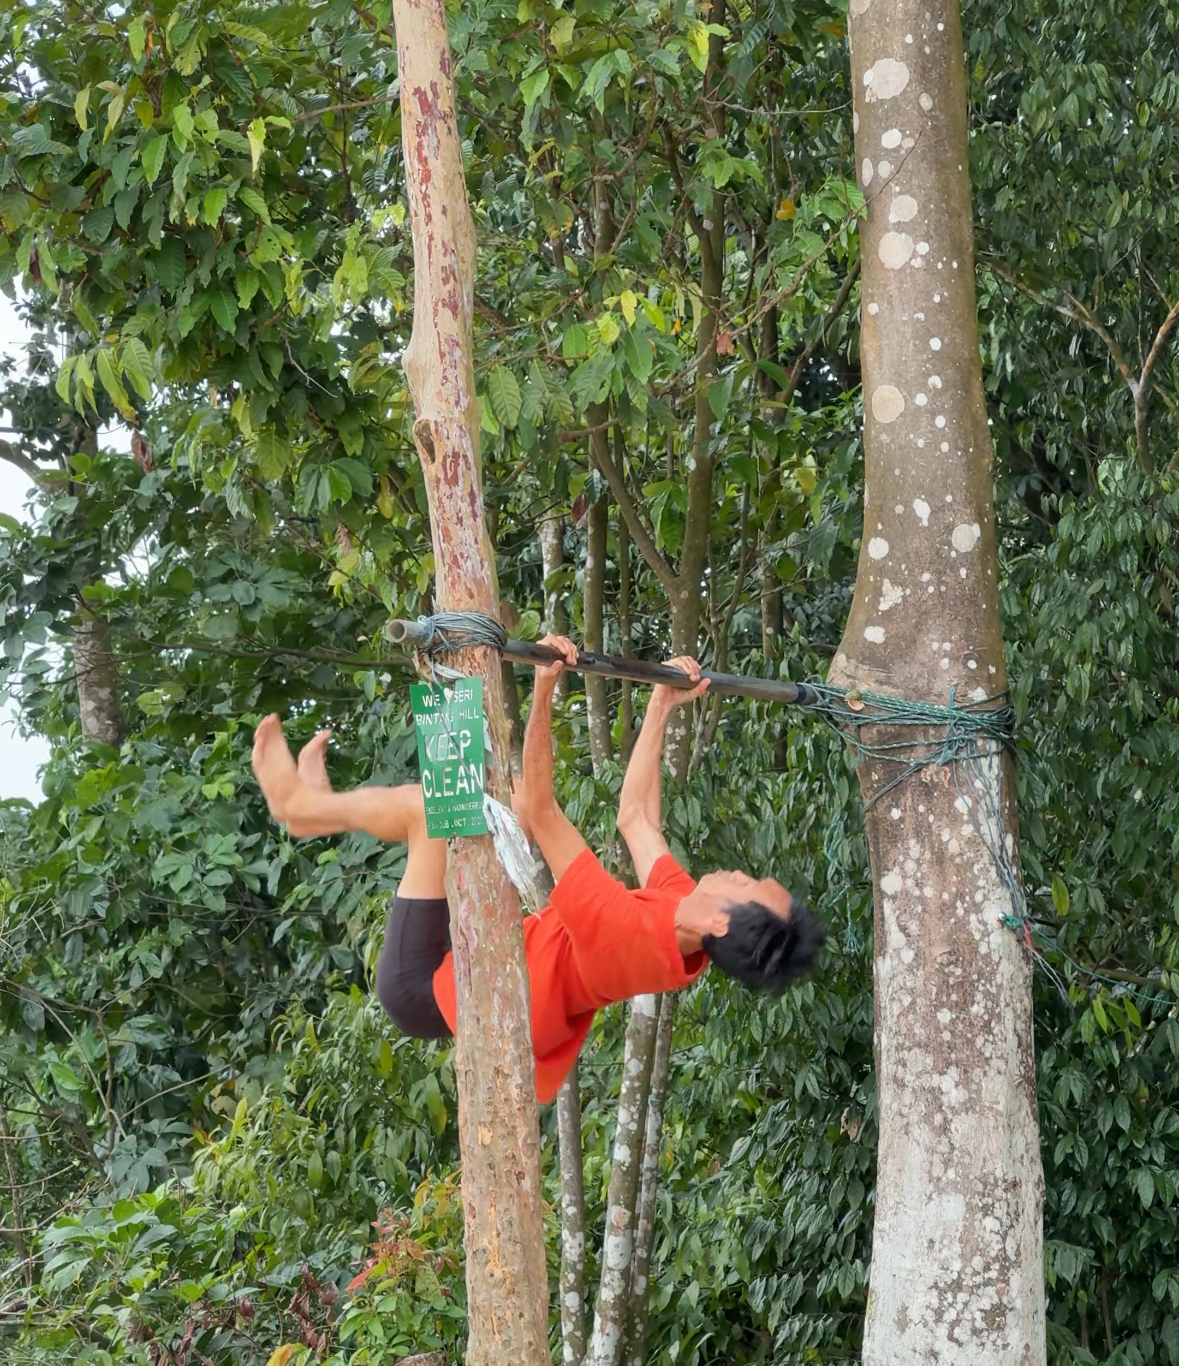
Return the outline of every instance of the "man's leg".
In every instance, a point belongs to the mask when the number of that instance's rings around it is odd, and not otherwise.
[[[401,897],[416,899],[442,899],[445,895],[446,841],[427,836],[422,795],[419,786],[363,787],[339,794],[331,789],[324,758],[331,732],[321,731],[301,750],[297,764],[290,752],[277,716],[269,716],[260,723],[255,736],[253,766],[272,815],[297,839],[364,831],[386,843],[408,842],[407,865],[398,892]]]

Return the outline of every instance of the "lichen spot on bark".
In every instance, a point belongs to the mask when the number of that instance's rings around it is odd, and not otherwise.
[[[897,194],[890,205],[889,218],[889,223],[901,223],[911,221],[916,215],[918,211],[917,201],[912,196],[905,194]]]
[[[893,606],[898,605],[903,601],[904,591],[899,585],[895,585],[886,577],[883,581],[881,595],[878,606],[878,611],[883,612],[890,610]]]
[[[875,560],[880,560],[886,558],[889,552],[889,544],[887,540],[882,537],[874,537],[869,541],[868,548],[869,557]]]
[[[961,523],[954,528],[951,539],[953,547],[961,553],[967,553],[973,550],[981,534],[981,529],[978,523],[969,524]]]
[[[886,637],[885,629],[881,626],[873,625],[865,628],[863,634],[865,639],[871,643],[878,644],[882,644]]]
[[[892,128],[885,131],[881,137],[881,143],[882,147],[888,150],[893,150],[897,148],[901,145],[902,137],[902,131],[898,128]]]
[[[914,240],[906,233],[891,231],[883,235],[878,246],[878,258],[885,267],[891,270],[901,269],[912,257],[915,246]]]
[[[882,58],[864,73],[863,81],[866,89],[865,97],[868,102],[883,101],[893,98],[902,92],[908,84],[910,76],[909,70],[906,64],[893,58]]]
[[[905,410],[905,400],[899,389],[892,384],[883,384],[876,388],[872,396],[872,410],[874,418],[882,424],[889,424],[895,421]]]

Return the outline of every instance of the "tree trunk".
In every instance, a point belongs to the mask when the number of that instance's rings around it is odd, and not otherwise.
[[[14,1148],[15,1140],[9,1127],[7,1110],[2,1097],[0,1097],[0,1147],[3,1151],[7,1176],[13,1226],[10,1236],[20,1262],[23,1266],[26,1285],[30,1290],[36,1281],[23,1231],[24,1221],[20,1196],[21,1185],[15,1160]],[[0,1234],[5,1231],[0,1223]]]
[[[672,1036],[677,997],[666,993],[660,999],[654,1056],[648,1100],[632,1262],[630,1309],[624,1359],[627,1366],[645,1366],[646,1356],[645,1348],[650,1296],[649,1276],[655,1229],[655,1218],[664,1106],[670,1068]]]
[[[585,1213],[583,1153],[578,1069],[576,1065],[559,1090],[556,1103],[561,1184],[561,1257],[559,1277],[559,1298],[564,1366],[582,1366],[586,1353],[585,1290],[586,1267]]]
[[[621,1358],[629,1314],[635,1219],[643,1155],[641,1136],[645,1133],[647,1097],[650,1085],[656,1034],[656,996],[642,994],[631,1001],[608,1196],[600,1282],[594,1316],[593,1332],[586,1366],[616,1366]]]
[[[604,603],[609,507],[608,499],[603,495],[589,505],[586,528],[586,551],[583,594],[583,619],[585,648],[592,653],[604,653]],[[607,695],[606,678],[596,675],[586,675],[584,680],[591,759],[594,773],[598,774],[612,757],[612,750]],[[605,440],[607,433],[595,434]]]
[[[119,695],[119,677],[108,623],[80,597],[76,601],[78,621],[74,635],[73,650],[81,729],[85,738],[116,747],[121,744],[124,728]]]
[[[544,603],[543,628],[546,633],[568,634],[568,617],[561,602],[559,588],[549,586],[549,581],[564,564],[563,536],[564,532],[564,518],[558,515],[551,515],[541,522],[539,534],[542,560],[542,572],[544,579]]]
[[[541,522],[539,535],[541,548],[544,604],[543,629],[545,633],[567,635],[569,628],[568,614],[562,602],[560,589],[555,586],[550,588],[549,581],[564,564],[564,518],[558,514],[546,518]],[[568,691],[570,680],[568,672],[564,672],[558,677],[557,690],[559,695],[564,696]]]
[[[456,1060],[469,1310],[468,1366],[548,1366],[548,1292],[542,1217],[539,1132],[522,927],[516,891],[496,858],[490,836],[450,840],[446,889],[451,908],[458,1019]],[[412,430],[424,473],[437,571],[436,600],[441,609],[497,614],[498,595],[483,509],[471,332],[475,238],[465,189],[443,0],[394,0],[393,11],[398,47],[404,151],[414,251],[414,327],[403,361],[417,416]],[[508,802],[508,729],[502,701],[500,662],[489,649],[469,649],[454,661],[465,674],[481,674],[492,741],[486,765],[489,791]]]
[[[1149,383],[1137,383],[1131,387],[1134,410],[1135,442],[1139,465],[1144,474],[1148,475],[1154,474],[1154,463],[1149,441],[1148,424]]]
[[[876,905],[876,1043],[880,1133],[870,1296],[863,1353],[865,1366],[1033,1366],[1046,1360],[1041,1221],[1043,1185],[1034,1086],[1030,958],[1003,918],[1017,915],[1014,787],[1009,763],[993,755],[922,770],[884,794],[902,765],[868,757],[860,765]],[[950,0],[898,0],[893,5],[851,0],[850,23],[857,157],[869,207],[861,238],[866,479],[864,530],[855,597],[831,679],[858,688],[941,704],[1001,694],[1006,686],[991,487],[991,451],[979,355],[968,173],[963,45],[957,6]]]
[[[725,195],[715,191],[705,217],[691,216],[700,254],[701,319],[697,337],[693,438],[689,462],[685,529],[676,588],[671,603],[673,654],[697,654],[702,596],[702,577],[707,558],[711,522],[714,455],[711,446],[711,428],[715,418],[709,395],[717,370],[716,336],[724,277]],[[690,759],[691,719],[689,707],[676,711],[669,728],[667,748],[668,764],[678,781],[685,779]],[[708,100],[719,81],[722,69],[723,38],[716,33],[709,37],[709,57],[703,84],[713,135],[720,140],[724,134],[724,110],[721,102]],[[724,26],[726,0],[717,0],[710,12],[710,22]]]
[[[618,519],[618,548],[619,582],[618,617],[620,641],[620,654],[624,659],[632,656],[631,592],[630,533],[625,518],[620,512]],[[623,680],[621,687],[621,698],[620,755],[624,764],[629,762],[635,739],[634,728],[633,686],[630,680]]]

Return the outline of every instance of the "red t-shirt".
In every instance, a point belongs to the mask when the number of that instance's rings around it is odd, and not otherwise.
[[[572,863],[554,889],[548,907],[524,921],[525,951],[530,983],[532,1032],[538,1099],[542,1104],[550,1102],[571,1070],[599,1007],[637,995],[685,988],[699,976],[709,961],[703,951],[684,957],[677,942],[674,920],[677,904],[695,888],[695,881],[667,854],[654,864],[644,889],[631,891],[605,871],[597,857],[588,848]],[[452,1033],[456,1028],[456,998],[452,955],[449,951],[433,977],[434,996]]]

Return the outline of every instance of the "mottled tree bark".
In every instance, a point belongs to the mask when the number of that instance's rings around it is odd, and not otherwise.
[[[568,614],[562,601],[560,589],[555,586],[549,587],[549,581],[564,564],[564,518],[558,514],[545,518],[541,523],[539,533],[544,583],[543,599],[544,603],[543,631],[567,636],[569,628]],[[563,697],[568,692],[570,676],[566,671],[557,680],[557,693]]]
[[[549,587],[549,581],[564,564],[563,538],[564,520],[560,515],[552,515],[541,521],[539,533],[542,561],[542,573],[545,581],[543,629],[547,633],[568,634],[568,618],[560,599],[560,591],[555,587]]]
[[[594,1315],[593,1333],[586,1361],[588,1366],[617,1366],[621,1359],[630,1308],[635,1219],[643,1155],[643,1138],[646,1128],[646,1105],[650,1085],[656,1033],[656,996],[636,996],[631,1002],[608,1195],[600,1282]]]
[[[586,649],[595,653],[604,653],[604,605],[609,509],[608,499],[604,495],[590,504],[586,521],[586,553],[583,586],[583,609],[584,641]],[[607,679],[593,674],[584,677],[591,760],[596,775],[612,757],[612,749],[607,698]]]
[[[504,705],[510,731],[511,767],[513,775],[518,775],[521,769],[524,728],[519,691],[513,663],[506,658],[501,661],[501,677]],[[500,621],[511,636],[515,634],[520,618],[513,605],[505,599],[501,599],[499,606]]]
[[[922,771],[873,802],[900,766],[869,758],[860,765],[876,905],[876,1040],[880,1133],[870,1298],[863,1355],[865,1366],[1036,1366],[1046,1360],[1041,1221],[1043,1188],[1034,1086],[1030,958],[1003,918],[1019,911],[999,866],[1003,848],[1016,867],[1014,786],[1008,761],[992,757]],[[866,466],[865,522],[855,598],[831,678],[838,683],[941,704],[989,697],[1006,689],[992,499],[991,451],[979,355],[968,173],[963,42],[954,0],[851,0],[849,13],[857,156],[869,211],[862,231],[863,281],[862,353]]]
[[[664,1108],[670,1068],[672,1037],[677,996],[665,993],[660,999],[654,1056],[652,1066],[645,1127],[632,1263],[630,1306],[624,1357],[627,1366],[645,1366],[646,1357],[645,1347],[650,1298],[650,1266],[654,1240],[656,1204]]]
[[[619,580],[618,618],[621,657],[627,658],[632,655],[631,589],[632,579],[630,556],[630,534],[625,518],[620,514],[618,518],[618,546]],[[634,723],[633,686],[629,679],[621,682],[620,730],[620,756],[625,765],[629,760],[635,742]]]
[[[539,1134],[521,917],[516,892],[496,858],[490,836],[451,840],[447,872],[458,1010],[456,1058],[469,1310],[468,1366],[548,1366],[548,1292],[542,1219]],[[414,250],[414,327],[403,361],[417,416],[412,430],[424,473],[437,571],[435,599],[440,609],[497,613],[498,597],[482,497],[471,331],[475,237],[467,200],[455,113],[453,80],[443,0],[394,0],[406,174]],[[502,699],[500,661],[487,649],[469,649],[454,661],[466,675],[481,674],[491,738],[486,777],[491,794],[507,803],[509,735]]]
[[[116,747],[122,743],[124,726],[119,694],[119,676],[108,623],[80,597],[76,600],[77,622],[74,633],[73,652],[81,731],[86,738]]]
[[[556,1103],[561,1184],[561,1256],[559,1278],[559,1302],[562,1333],[562,1359],[565,1366],[582,1366],[586,1350],[585,1284],[586,1276],[586,1256],[583,1152],[578,1068],[577,1064],[559,1090]]]

